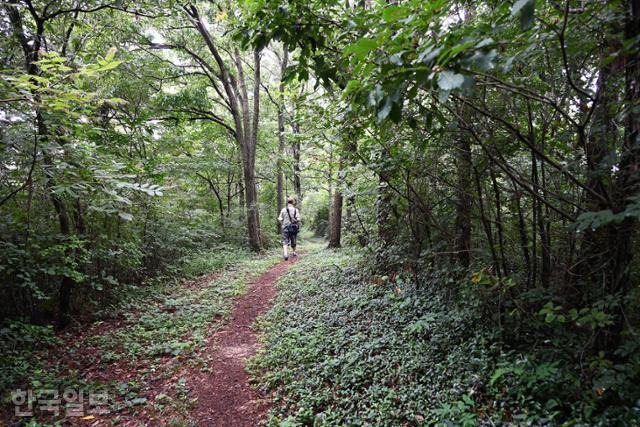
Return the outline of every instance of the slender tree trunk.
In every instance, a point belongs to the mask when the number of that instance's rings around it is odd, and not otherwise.
[[[227,173],[226,188],[226,204],[227,208],[226,213],[227,217],[229,217],[231,211],[232,195],[233,173],[230,169]]]
[[[378,234],[384,246],[386,247],[392,244],[396,233],[396,229],[393,217],[391,204],[393,199],[393,193],[388,187],[387,183],[381,178],[378,185],[378,193],[376,207],[376,222],[378,230]]]
[[[298,199],[298,204],[301,205],[303,197],[301,185],[301,178],[300,151],[301,147],[299,138],[296,137],[292,145],[293,157],[294,162],[293,167],[293,181],[294,191]],[[300,128],[298,123],[294,123],[292,127],[293,129],[293,133],[297,136],[300,132]]]
[[[277,212],[279,213],[284,207],[284,189],[283,160],[286,142],[285,137],[285,106],[283,96],[285,85],[283,79],[288,63],[288,50],[285,44],[281,66],[281,81],[279,86],[280,96],[281,98],[278,107],[278,154],[276,176],[277,174]],[[279,236],[283,230],[280,222],[276,220],[277,226],[277,232]]]
[[[253,107],[249,107],[249,98],[242,58],[238,49],[228,52],[235,66],[235,73],[231,72],[229,65],[222,57],[215,41],[201,17],[197,7],[193,4],[183,4],[182,8],[202,38],[215,61],[218,70],[217,77],[222,85],[222,91],[214,84],[213,89],[222,96],[223,91],[233,120],[233,124],[227,124],[221,117],[216,117],[215,122],[224,126],[234,137],[238,144],[241,156],[244,182],[244,195],[241,191],[240,202],[245,202],[247,217],[246,217],[250,248],[255,251],[260,251],[261,245],[260,226],[255,168],[255,162],[257,142],[259,118],[261,71],[261,64],[260,52],[256,50],[253,53],[254,66],[253,85]]]
[[[454,238],[454,251],[457,260],[463,267],[468,268],[471,262],[471,213],[473,204],[473,200],[471,191],[472,183],[472,155],[470,137],[464,133],[461,133],[455,142],[456,152],[455,156],[456,160],[456,172],[457,176],[456,183],[457,187],[456,192],[456,215],[455,224],[456,234]],[[464,5],[464,21],[469,22],[475,14],[475,6],[470,2]],[[467,108],[463,106],[460,115],[466,119],[470,115]]]
[[[329,156],[329,160],[328,165],[329,169],[327,175],[327,182],[328,204],[328,220],[327,239],[329,235],[330,228],[332,221],[331,217],[333,213],[332,209],[333,203],[333,187],[334,183],[333,174],[333,156],[334,152],[333,147],[330,147]]]
[[[625,87],[624,100],[627,107],[622,149],[623,156],[620,165],[620,173],[616,183],[617,191],[613,199],[620,204],[614,210],[619,211],[624,210],[628,198],[637,194],[640,189],[640,113],[638,105],[640,101],[640,59],[636,52],[626,55],[623,62],[625,66]],[[628,218],[616,229],[615,252],[613,257],[616,270],[613,274],[611,293],[621,292],[624,296],[628,293],[631,284],[628,266],[632,263],[634,253],[632,245],[633,239],[637,233],[638,223],[637,219]],[[640,0],[627,0],[626,5],[625,40],[637,40],[640,36]],[[618,315],[618,329],[622,329],[623,312]]]
[[[500,265],[498,259],[495,249],[495,245],[493,239],[493,235],[491,225],[487,217],[485,212],[483,199],[482,194],[482,186],[478,172],[474,166],[474,174],[478,198],[477,198],[481,219],[489,247],[492,258],[493,268],[499,277],[501,277]]]
[[[330,218],[331,218],[329,232],[329,240],[328,247],[333,248],[337,248],[341,247],[341,234],[342,216],[343,196],[341,191],[336,190],[334,194]]]
[[[339,178],[335,189],[334,196],[330,211],[329,238],[328,248],[337,248],[341,247],[342,210],[343,204],[343,195],[341,187],[344,176],[344,163],[345,161],[344,156],[341,155],[339,163],[339,167],[338,174]]]
[[[352,169],[355,165],[353,159],[356,157],[357,147],[356,143],[352,141],[350,137],[347,146],[347,164],[350,168],[345,171],[345,189],[347,190],[346,203],[347,208],[346,213],[345,224],[347,232],[351,234],[356,233],[360,244],[364,246],[365,239],[361,231],[357,226],[357,213],[355,212],[356,206],[356,197],[353,185]]]
[[[521,201],[522,195],[518,189],[518,185],[512,177],[511,179],[513,190],[513,197],[516,209],[518,220],[518,230],[520,238],[520,242],[526,273],[526,286],[528,289],[531,285],[532,280],[531,261],[526,222],[523,214]]]
[[[532,199],[533,207],[533,218],[532,235],[534,262],[534,285],[537,272],[537,245],[539,236],[539,241],[541,260],[540,282],[544,288],[548,287],[551,273],[550,252],[547,242],[546,229],[545,229],[542,203],[539,201],[540,193],[540,179],[537,150],[543,151],[545,149],[541,146],[531,150],[531,180],[536,197]],[[528,137],[532,147],[538,146],[538,137],[535,130],[534,123],[533,110],[529,101],[527,101],[528,133]],[[541,135],[540,139],[544,138]]]
[[[71,225],[71,220],[63,200],[59,197],[55,191],[56,183],[53,174],[54,165],[50,155],[43,152],[43,164],[46,176],[46,186],[49,192],[49,196],[57,216],[60,233],[65,240],[71,238],[72,234]],[[62,276],[59,292],[58,311],[57,327],[61,329],[65,327],[69,324],[70,318],[71,294],[74,287],[74,282],[72,278],[67,275]],[[50,134],[40,111],[36,113],[38,133],[43,147]],[[73,251],[68,247],[65,251],[65,257],[69,258],[73,257]]]
[[[224,234],[225,230],[225,217],[224,206],[223,201],[218,191],[214,191],[218,204],[219,213],[220,217],[220,224],[221,230]]]
[[[254,66],[253,109],[249,108],[248,92],[240,52],[236,49],[234,53],[237,72],[237,92],[240,98],[239,104],[242,111],[242,132],[238,137],[242,158],[244,185],[244,192],[247,217],[246,217],[249,242],[249,246],[252,251],[258,251],[262,249],[260,229],[257,186],[255,172],[255,161],[257,142],[257,132],[259,116],[260,57],[259,51],[254,51]]]
[[[39,16],[36,20],[36,32],[29,41],[26,36],[21,15],[15,1],[10,1],[5,6],[13,33],[19,41],[25,56],[25,69],[29,75],[36,76],[40,74],[38,64],[40,47],[44,38],[45,22]],[[49,197],[53,205],[58,221],[61,235],[66,239],[72,237],[71,220],[63,201],[55,191],[56,183],[53,174],[53,161],[44,148],[43,153],[43,164],[46,177],[45,185],[49,192]],[[68,325],[70,309],[71,295],[74,284],[73,279],[67,275],[62,277],[59,292],[58,327],[62,328]],[[42,111],[38,108],[36,112],[36,128],[40,146],[45,146],[50,136],[49,130],[43,116]],[[73,254],[70,249],[65,249],[65,257],[70,258]],[[35,92],[35,98],[39,100],[39,96]]]
[[[596,89],[596,100],[593,106],[593,118],[585,148],[585,153],[589,169],[587,181],[587,186],[591,191],[586,192],[585,197],[587,210],[595,212],[611,208],[610,203],[610,193],[609,170],[602,164],[610,149],[618,143],[615,115],[612,104],[618,102],[616,90],[613,86],[615,77],[615,64],[607,63],[599,71]],[[618,250],[612,246],[618,246],[618,241],[613,242],[609,240],[615,237],[615,226],[604,225],[595,230],[587,229],[585,232],[580,253],[577,272],[585,281],[604,282],[605,286],[611,283],[610,271],[614,260],[610,257]]]
[[[244,174],[244,169],[242,166],[242,171],[243,175],[242,179],[239,179],[237,184],[238,188],[238,197],[239,217],[240,221],[243,222],[245,221],[246,203],[245,197]]]
[[[456,208],[455,227],[456,231],[454,249],[457,261],[464,267],[469,267],[471,259],[471,212],[473,200],[470,191],[472,183],[471,176],[472,165],[471,146],[469,139],[465,135],[461,135],[456,142],[456,168],[457,174],[456,193]]]
[[[494,192],[496,213],[496,224],[500,256],[503,272],[505,276],[509,276],[509,269],[504,250],[504,226],[502,218],[502,206],[500,192],[495,172],[492,164],[490,167],[490,173]]]
[[[257,189],[255,173],[255,159],[253,160],[247,161],[243,168],[245,187],[244,185],[246,201],[247,223],[249,238],[249,246],[252,251],[259,251],[261,248],[261,244],[259,220]]]
[[[640,97],[640,60],[635,53],[627,53],[621,60],[620,64],[606,64],[601,72],[597,92],[601,100],[601,106],[594,106],[594,128],[596,132],[590,142],[592,153],[596,156],[595,161],[602,161],[612,145],[620,147],[621,156],[618,173],[610,181],[609,199],[613,213],[618,213],[625,210],[629,197],[636,195],[640,189],[640,149],[637,144],[640,133],[640,115],[637,108]],[[594,272],[608,295],[620,295],[624,298],[630,291],[632,284],[629,267],[633,259],[634,253],[633,240],[637,232],[638,222],[636,218],[628,217],[619,224],[607,224],[585,235],[587,252],[584,261],[590,265],[596,264],[597,268]],[[617,133],[613,116],[608,104],[620,102],[616,95],[616,72],[624,71],[624,103],[627,107],[625,112],[624,133],[621,143],[614,138]],[[624,304],[617,305],[617,312],[612,325],[599,337],[597,345],[600,350],[611,350],[619,344],[625,324]],[[640,36],[640,0],[628,0],[623,4],[626,9],[624,32],[624,40],[634,40]],[[598,207],[597,201],[591,199],[591,206]]]

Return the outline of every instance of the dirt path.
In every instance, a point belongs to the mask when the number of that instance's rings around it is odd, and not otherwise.
[[[244,367],[246,359],[254,355],[258,347],[256,336],[251,327],[257,317],[268,310],[276,293],[276,281],[286,270],[292,261],[277,264],[250,284],[247,293],[238,299],[225,326],[209,338],[205,352],[213,355],[213,370],[209,373],[198,372],[191,382],[191,397],[197,398],[197,407],[191,414],[192,419],[200,426],[212,427],[243,426],[255,427],[268,411],[268,403],[249,385],[249,378]]]

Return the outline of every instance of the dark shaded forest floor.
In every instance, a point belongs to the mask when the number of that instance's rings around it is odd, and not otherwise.
[[[33,396],[36,418],[14,416],[10,398],[4,397],[0,426],[80,425],[87,426],[268,426],[273,427],[365,425],[369,426],[488,425],[638,425],[640,407],[609,406],[600,421],[585,411],[590,403],[587,399],[560,400],[556,394],[574,395],[583,385],[566,381],[579,370],[553,353],[552,358],[536,349],[510,347],[496,334],[495,325],[485,319],[485,306],[472,292],[480,292],[477,284],[447,269],[424,270],[415,282],[412,272],[399,270],[386,275],[376,270],[370,254],[360,248],[325,249],[325,241],[305,239],[303,256],[283,262],[279,254],[245,255],[221,271],[134,298],[84,329],[71,330],[55,337],[57,341],[33,354],[26,371],[29,381],[14,387],[35,390],[74,390],[85,394],[81,414],[69,414],[69,406],[61,405],[59,415],[38,408],[42,396]],[[102,393],[108,397],[101,405],[94,405],[90,396]],[[451,294],[455,290],[469,297],[452,303]]]
[[[233,266],[139,300],[133,300],[93,324],[65,332],[55,337],[56,342],[36,355],[28,381],[20,385],[21,390],[34,390],[33,402],[19,407],[12,405],[11,396],[5,396],[0,425],[23,425],[30,422],[49,424],[102,426],[107,425],[220,425],[253,426],[267,411],[267,404],[249,384],[249,377],[244,369],[245,359],[253,355],[258,346],[252,326],[257,317],[268,309],[276,291],[275,283],[296,258],[284,263],[278,255],[271,254],[240,260]],[[59,389],[58,413],[40,408],[43,399],[48,398],[37,391]],[[75,414],[63,390],[77,393],[82,406]],[[16,410],[26,413],[33,411],[34,416],[16,416]],[[100,395],[109,397],[100,405]]]

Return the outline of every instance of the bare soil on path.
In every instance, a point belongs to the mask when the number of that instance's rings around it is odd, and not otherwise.
[[[291,257],[289,261],[279,263],[253,281],[245,294],[236,301],[226,325],[209,338],[203,354],[213,354],[211,373],[199,371],[190,379],[190,396],[197,399],[197,408],[190,414],[191,418],[198,426],[215,427],[253,427],[258,425],[264,420],[268,407],[268,401],[249,385],[249,377],[245,369],[246,360],[254,355],[259,346],[255,333],[252,328],[256,318],[268,310],[277,292],[276,283],[279,278],[296,259]]]

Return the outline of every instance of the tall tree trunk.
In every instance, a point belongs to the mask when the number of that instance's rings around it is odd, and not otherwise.
[[[471,145],[469,140],[465,135],[461,135],[456,142],[456,171],[457,175],[456,186],[456,206],[455,227],[456,231],[454,249],[457,261],[464,267],[469,267],[471,258],[471,212],[473,200],[471,194],[471,190],[472,182],[471,178],[472,164]]]
[[[301,183],[300,148],[301,150],[300,141],[297,136],[300,132],[300,128],[298,123],[294,123],[292,127],[293,128],[293,132],[296,136],[296,137],[292,145],[293,157],[294,162],[293,169],[293,181],[294,191],[298,199],[299,206],[302,202],[303,196],[302,192]]]
[[[341,247],[342,210],[343,204],[342,182],[344,178],[344,164],[345,160],[342,154],[339,161],[338,180],[334,193],[334,197],[330,209],[329,239],[328,248],[337,248]]]
[[[246,160],[243,168],[244,180],[245,184],[244,186],[246,202],[247,224],[249,239],[249,246],[252,251],[259,251],[261,248],[261,242],[259,221],[257,189],[255,171],[255,158],[247,161]]]
[[[43,167],[46,177],[46,186],[49,192],[49,197],[55,210],[58,221],[60,233],[63,237],[66,241],[72,237],[71,220],[63,200],[59,197],[55,191],[56,183],[53,175],[54,165],[50,155],[43,151]],[[65,327],[69,324],[70,318],[71,294],[74,287],[74,282],[72,278],[65,274],[61,279],[59,293],[57,326],[61,329]],[[48,129],[40,111],[36,113],[37,126],[40,142],[44,146],[46,141],[49,137]],[[73,253],[70,247],[65,250],[65,258],[69,258],[73,257]]]
[[[591,191],[587,192],[587,207],[589,211],[611,209],[614,214],[624,211],[631,196],[638,193],[640,181],[640,155],[638,145],[640,126],[637,106],[640,99],[640,64],[637,56],[629,50],[615,62],[607,62],[599,71],[591,129],[585,151],[592,172],[587,184]],[[631,286],[629,267],[633,259],[634,251],[632,245],[638,222],[636,218],[627,218],[618,224],[614,223],[606,224],[594,230],[587,230],[583,239],[580,263],[586,272],[583,277],[586,283],[601,283],[598,288],[587,287],[582,295],[589,304],[593,298],[600,299],[603,291],[607,294],[626,296]],[[640,0],[628,0],[623,4],[626,9],[624,35],[616,28],[612,31],[617,34],[618,41],[636,39],[640,34]],[[610,350],[616,347],[621,337],[625,317],[623,304],[619,304],[613,323],[597,340],[599,350]],[[615,112],[611,106],[620,103],[617,86],[622,76],[625,87],[624,102],[626,106],[623,139],[619,141]],[[618,172],[612,177],[604,159],[613,147],[621,153]],[[606,49],[613,50],[618,46],[609,45]],[[609,55],[608,50],[601,55]],[[619,74],[624,69],[624,77]]]
[[[342,218],[343,196],[342,191],[336,190],[334,194],[330,217],[331,218],[329,230],[329,239],[328,248],[337,248],[341,247],[341,234]]]
[[[494,191],[496,215],[496,225],[498,237],[498,241],[501,263],[504,275],[509,276],[509,270],[504,250],[504,226],[502,218],[502,206],[500,192],[495,172],[492,165],[489,165],[492,183],[492,187]]]
[[[380,178],[378,186],[378,193],[376,205],[376,222],[378,230],[378,235],[385,247],[386,247],[392,244],[396,233],[396,229],[392,209],[393,194],[388,185],[386,180]]]
[[[286,142],[285,137],[285,107],[283,95],[285,86],[283,79],[288,63],[288,50],[285,44],[281,65],[280,86],[279,84],[280,98],[278,109],[278,156],[276,168],[277,182],[277,212],[279,213],[284,207],[284,183],[283,160]],[[280,222],[276,220],[277,226],[277,230],[278,236],[282,231],[282,227]]]
[[[17,1],[10,1],[5,5],[13,33],[19,42],[25,56],[25,68],[28,75],[36,76],[41,73],[37,63],[41,46],[44,39],[45,21],[34,13],[32,17],[36,22],[36,32],[28,40],[23,24],[23,20],[17,5]],[[63,201],[55,191],[56,183],[53,175],[54,171],[53,158],[43,148],[43,167],[46,177],[45,185],[47,189],[58,220],[60,232],[64,239],[69,239],[72,235],[71,220],[65,205]],[[73,279],[67,275],[62,277],[59,292],[58,327],[62,328],[68,325],[70,309],[71,295],[74,284]],[[37,136],[40,147],[45,147],[51,135],[40,108],[35,110]],[[65,259],[73,256],[71,249],[65,249]],[[35,99],[39,101],[39,95],[34,91]]]
[[[482,186],[477,168],[474,167],[474,174],[478,198],[477,198],[481,219],[492,258],[493,270],[497,273],[498,277],[502,277],[497,255],[495,250],[495,246],[491,224],[488,219],[485,212],[482,191]]]
[[[332,218],[331,220],[333,201],[333,187],[334,183],[333,174],[333,158],[334,150],[332,145],[329,152],[327,180],[328,205],[328,220],[327,239],[329,236],[329,227],[331,226]]]
[[[520,240],[520,247],[521,247],[524,264],[526,271],[526,289],[530,287],[532,282],[531,259],[528,240],[527,227],[523,213],[521,200],[522,196],[518,188],[518,185],[515,180],[511,177],[513,192],[513,198],[518,219],[518,229]]]
[[[356,197],[353,185],[352,171],[356,163],[354,160],[357,156],[357,145],[354,141],[355,138],[349,136],[349,141],[347,145],[347,164],[349,167],[345,172],[345,188],[347,191],[346,204],[347,208],[346,211],[345,224],[347,232],[351,234],[356,233],[359,243],[363,246],[365,246],[365,239],[362,232],[359,227],[357,227],[358,216],[356,211]]]
[[[472,185],[472,157],[470,137],[462,131],[455,142],[456,152],[455,156],[456,162],[456,210],[455,225],[456,233],[454,239],[454,251],[456,260],[464,267],[469,267],[471,260],[471,215],[473,200],[471,191]],[[475,14],[475,8],[472,2],[464,3],[464,21],[469,22]],[[460,114],[466,120],[469,115],[468,109],[463,105]]]
[[[244,168],[242,160],[242,151],[240,157],[240,165],[239,163],[240,172],[237,183],[238,203],[239,213],[238,218],[241,222],[245,222],[246,204],[245,189]]]
[[[640,114],[638,107],[640,100],[640,59],[637,55],[637,50],[628,50],[623,58],[625,87],[624,98],[626,109],[619,172],[615,180],[613,189],[614,213],[624,211],[630,197],[637,195],[640,190]],[[638,218],[627,218],[620,224],[615,224],[607,227],[609,255],[607,277],[608,275],[607,292],[612,295],[619,294],[623,297],[627,296],[633,285],[629,267],[633,261],[634,253],[633,241],[637,233],[638,225]],[[626,319],[624,303],[617,305],[617,312],[613,323],[602,338],[600,344],[601,349],[614,348],[620,342]],[[627,0],[625,4],[626,12],[624,35],[624,40],[637,40],[640,36],[640,0]]]
[[[258,207],[258,197],[256,180],[255,175],[255,160],[258,141],[259,116],[260,104],[261,67],[261,58],[259,50],[255,50],[253,53],[254,59],[254,75],[253,98],[252,126],[251,133],[252,145],[251,143],[252,153],[252,164],[254,189],[255,193],[254,219],[256,229],[255,236],[259,247],[252,246],[253,250],[259,250],[262,248],[260,219]]]
[[[617,92],[613,86],[615,77],[615,64],[607,63],[599,71],[596,90],[596,100],[593,106],[593,118],[585,148],[585,153],[589,169],[587,181],[587,187],[591,190],[585,193],[587,211],[596,212],[611,208],[610,201],[611,182],[609,180],[609,170],[602,164],[608,152],[617,144],[617,133],[615,119],[615,112],[611,106],[618,101]],[[593,230],[589,229],[585,230],[578,266],[578,272],[585,281],[610,283],[610,275],[604,270],[609,270],[613,260],[609,258],[616,251],[609,239],[613,238],[615,233],[614,226],[605,226]]]
[[[258,251],[262,249],[260,230],[257,187],[255,169],[255,164],[259,115],[260,57],[259,51],[254,51],[254,67],[253,108],[249,108],[249,98],[243,64],[239,51],[235,49],[234,54],[237,76],[235,93],[239,98],[239,105],[242,113],[238,125],[242,132],[237,132],[237,138],[240,148],[243,171],[247,228],[249,240],[249,246],[252,251]]]
[[[222,85],[222,92],[217,85],[213,85],[214,89],[221,97],[223,92],[233,120],[232,124],[227,123],[224,119],[211,112],[215,122],[225,127],[236,140],[240,149],[242,163],[244,183],[244,194],[247,216],[247,226],[249,237],[249,245],[252,250],[257,251],[261,250],[260,222],[259,217],[255,165],[259,118],[261,71],[261,58],[258,49],[253,52],[254,67],[253,84],[253,107],[249,107],[249,99],[243,63],[238,49],[228,52],[235,67],[235,73],[231,72],[229,65],[222,57],[215,41],[201,17],[197,7],[193,4],[184,4],[182,8],[202,38],[213,57],[219,71],[216,75]],[[205,66],[201,63],[206,68],[211,68],[210,63]]]
[[[242,157],[244,184],[244,192],[247,216],[246,220],[249,240],[249,246],[252,251],[258,251],[262,249],[260,229],[257,186],[255,172],[255,162],[257,142],[257,132],[259,116],[260,64],[260,55],[258,51],[254,51],[254,66],[253,109],[249,107],[248,93],[242,60],[239,51],[235,49],[235,59],[237,74],[237,89],[235,93],[239,94],[242,113],[242,133],[238,136]]]

